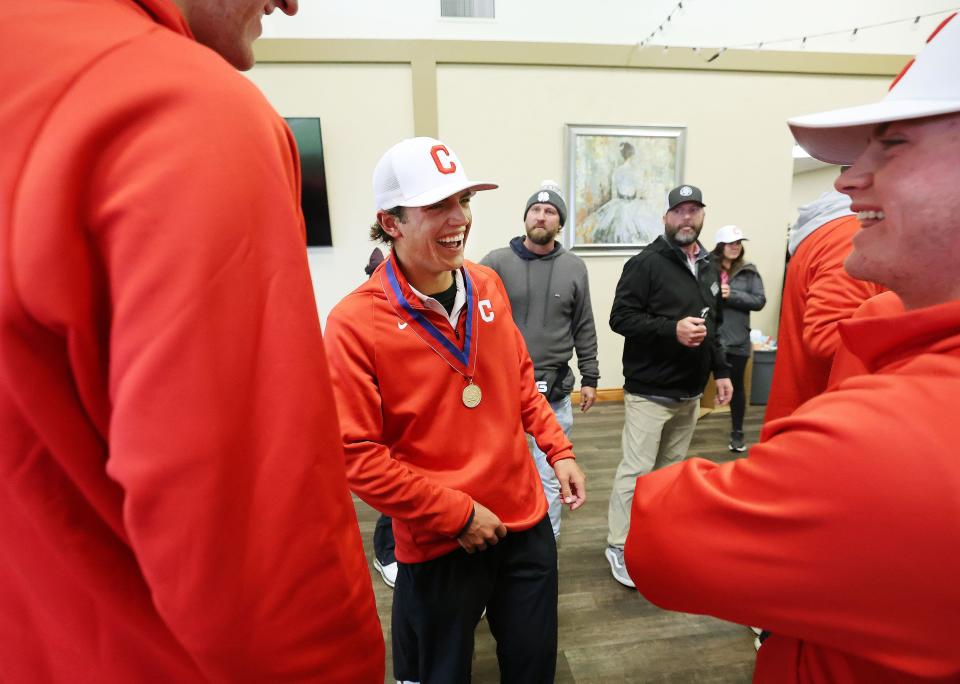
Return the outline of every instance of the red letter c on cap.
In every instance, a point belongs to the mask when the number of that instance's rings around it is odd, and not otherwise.
[[[450,151],[443,145],[437,145],[432,147],[430,152],[436,166],[440,173],[445,174],[450,174],[455,172],[457,168],[456,164],[450,158]],[[446,161],[442,161],[439,155],[440,155],[441,151],[444,155]]]

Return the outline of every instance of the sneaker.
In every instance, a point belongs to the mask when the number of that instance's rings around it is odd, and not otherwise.
[[[379,560],[375,559],[373,563],[374,568],[378,571],[386,585],[391,588],[394,588],[396,582],[398,571],[398,567],[396,562],[385,564],[381,564]]]
[[[747,451],[742,432],[732,432],[730,440],[729,449],[732,452],[743,453],[741,452]]]
[[[605,555],[610,565],[613,578],[621,584],[628,587],[635,588],[635,584],[627,572],[624,561],[624,553],[623,549],[618,547],[608,546],[605,551]]]

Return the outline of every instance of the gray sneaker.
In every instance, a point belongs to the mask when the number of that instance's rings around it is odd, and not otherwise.
[[[731,433],[729,448],[731,452],[741,453],[746,451],[746,446],[743,433],[735,431]]]
[[[628,587],[635,588],[635,584],[628,574],[624,561],[624,552],[622,548],[612,546],[608,546],[605,551],[605,555],[610,565],[612,574],[614,579],[621,584]]]

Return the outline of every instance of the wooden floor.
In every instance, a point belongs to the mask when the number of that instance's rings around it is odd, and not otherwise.
[[[743,683],[751,681],[754,659],[753,634],[745,627],[706,617],[664,611],[655,607],[636,592],[613,581],[603,552],[605,547],[607,506],[613,476],[620,457],[620,437],[623,421],[622,403],[599,403],[586,414],[576,414],[572,437],[578,461],[588,476],[588,503],[574,514],[564,511],[559,552],[559,628],[557,682],[582,684],[598,682],[662,682]],[[358,500],[356,504],[385,640],[387,656],[386,682],[393,682],[390,652],[390,617],[392,593],[372,567],[372,533],[377,513]],[[729,413],[716,411],[700,419],[689,453],[720,462],[736,457],[728,451]],[[477,626],[473,681],[482,684],[499,681],[494,642],[484,620]],[[764,407],[749,407],[745,427],[748,444],[757,440]]]

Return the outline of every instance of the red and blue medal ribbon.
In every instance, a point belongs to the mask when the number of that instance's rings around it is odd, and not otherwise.
[[[477,306],[475,301],[476,291],[466,268],[461,269],[466,295],[466,317],[463,349],[459,348],[421,312],[414,308],[406,298],[393,259],[389,258],[381,274],[381,287],[399,317],[411,326],[422,341],[430,347],[452,366],[455,370],[468,379],[472,378],[476,363],[477,352],[474,335]]]

